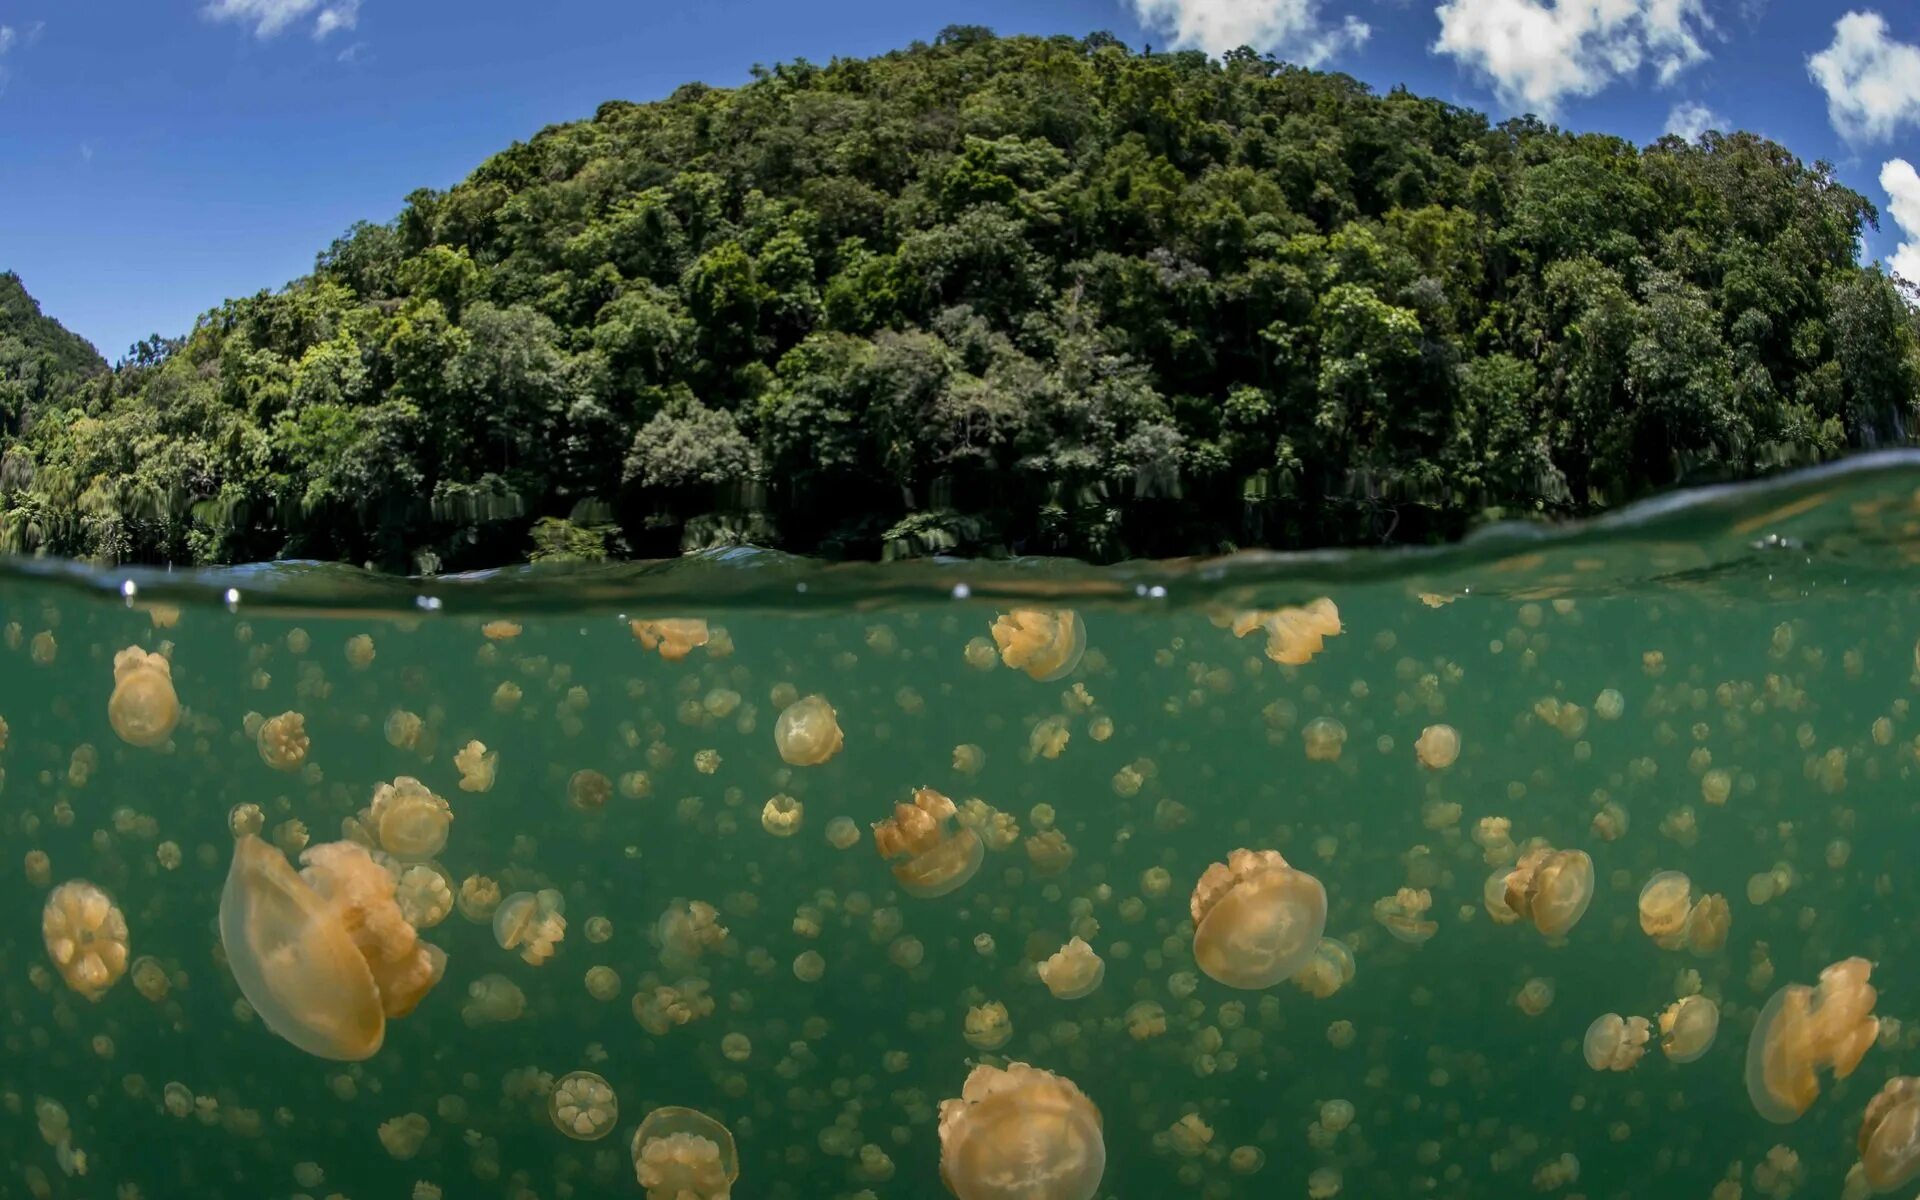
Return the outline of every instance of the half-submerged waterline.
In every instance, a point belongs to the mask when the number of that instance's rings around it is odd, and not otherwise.
[[[1920,693],[1920,467],[1888,458],[1527,543],[1393,559],[1078,569],[1059,564],[900,565],[901,581],[862,592],[882,575],[737,556],[614,581],[569,608],[537,577],[484,582],[415,580],[380,603],[255,571],[248,582],[30,568],[0,575],[0,900],[0,998],[10,1015],[0,1062],[2,1195],[405,1197],[1001,1198],[1378,1196],[1783,1197],[1889,1193],[1919,1174],[1920,977],[1912,905]]]

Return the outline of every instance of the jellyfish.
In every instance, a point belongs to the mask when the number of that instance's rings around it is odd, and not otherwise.
[[[646,1190],[647,1200],[729,1200],[731,1187],[740,1172],[734,1138],[724,1125],[696,1110],[675,1106],[657,1108],[648,1114],[632,1136],[631,1153],[638,1182]]]
[[[1351,949],[1340,939],[1322,937],[1306,966],[1292,977],[1293,983],[1317,999],[1330,998],[1355,977],[1355,960]]]
[[[454,906],[454,895],[449,881],[437,866],[427,863],[406,865],[394,863],[390,870],[395,876],[395,899],[404,920],[418,930],[434,927],[443,921]]]
[[[109,701],[108,714],[111,726],[122,740],[135,747],[150,748],[165,745],[178,721],[181,712],[171,677],[171,664],[165,656],[132,646],[116,653],[113,664],[115,686]]]
[[[1023,671],[1036,681],[1049,682],[1064,678],[1078,666],[1085,651],[1085,627],[1077,613],[1069,609],[1017,608],[998,617],[991,626],[990,633],[1006,666]]]
[[[530,965],[539,966],[551,958],[565,934],[564,897],[555,889],[543,889],[537,893],[519,892],[504,898],[494,912],[493,929],[497,944],[504,950],[518,950],[522,959]]]
[[[687,1025],[711,1015],[715,1008],[709,985],[704,979],[687,978],[670,985],[644,980],[632,1000],[632,1010],[637,1022],[651,1034],[661,1037],[674,1028]]]
[[[974,1048],[987,1051],[995,1050],[1006,1044],[1013,1036],[1013,1027],[1005,1004],[998,1002],[988,1002],[981,1005],[969,1007],[963,1022],[963,1037]]]
[[[1305,665],[1321,652],[1326,638],[1340,635],[1342,627],[1337,607],[1330,598],[1321,597],[1304,606],[1282,608],[1270,611],[1247,611],[1232,616],[1229,626],[1235,637],[1244,637],[1258,630],[1267,634],[1265,653],[1270,660],[1283,665]]]
[[[583,1070],[569,1073],[556,1082],[550,1097],[549,1112],[554,1125],[566,1136],[581,1141],[596,1141],[612,1131],[617,1121],[618,1111],[617,1097],[606,1079],[595,1073]]]
[[[1661,1035],[1661,1048],[1670,1060],[1677,1063],[1693,1062],[1703,1056],[1712,1045],[1716,1037],[1720,1014],[1718,1006],[1709,998],[1696,994],[1687,996],[1670,1005],[1659,1015],[1658,1022]]]
[[[629,622],[631,632],[646,650],[657,650],[661,658],[668,661],[682,661],[694,648],[710,644],[711,636],[707,621],[699,618],[667,618],[653,621],[634,619]]]
[[[92,1001],[99,1001],[123,975],[129,963],[128,928],[123,914],[104,891],[82,878],[63,883],[49,894],[43,908],[42,932],[49,957],[70,989]]]
[[[404,1161],[412,1159],[418,1154],[430,1132],[430,1124],[425,1117],[417,1113],[407,1113],[383,1123],[377,1132],[382,1145],[394,1159]]]
[[[1327,912],[1326,890],[1316,878],[1289,866],[1277,851],[1233,850],[1225,863],[1213,863],[1201,876],[1189,901],[1195,926],[1193,952],[1197,963],[1210,978],[1227,986],[1250,990],[1265,989],[1297,973],[1312,960],[1324,931]]]
[[[1374,902],[1373,916],[1396,940],[1413,945],[1423,944],[1437,933],[1437,923],[1424,919],[1424,914],[1430,910],[1432,902],[1430,890],[1402,887],[1393,897],[1382,897]]]
[[[907,894],[920,898],[935,898],[952,892],[965,885],[977,871],[984,857],[984,847],[977,833],[954,823],[957,810],[951,799],[925,786],[914,791],[911,803],[896,803],[893,817],[872,826],[876,851],[890,863],[893,876]]]
[[[1043,983],[1056,998],[1064,1000],[1080,999],[1090,994],[1099,987],[1104,977],[1105,963],[1082,938],[1075,936],[1059,950],[1038,966],[1038,973]]]
[[[1106,1161],[1101,1114],[1071,1080],[1021,1062],[1012,1062],[1003,1070],[990,1065],[976,1066],[966,1079],[960,1097],[942,1101],[939,1107],[940,1176],[958,1200],[1091,1200],[1098,1192]]]
[[[502,899],[500,888],[496,882],[487,876],[475,874],[464,879],[456,897],[456,905],[463,916],[476,924],[489,924]]]
[[[1506,876],[1504,901],[1520,917],[1530,919],[1541,932],[1549,937],[1564,936],[1583,916],[1592,898],[1594,883],[1592,860],[1583,850],[1558,851],[1542,846],[1522,856],[1515,869]]]
[[[1452,765],[1457,759],[1461,746],[1460,735],[1451,725],[1437,724],[1425,728],[1415,744],[1416,756],[1421,765],[1431,770],[1442,770]]]
[[[674,899],[655,922],[653,937],[660,950],[661,964],[677,969],[689,966],[710,950],[722,946],[730,931],[720,923],[718,911],[705,901]]]
[[[262,721],[256,733],[256,747],[263,762],[272,769],[285,772],[297,771],[305,763],[311,744],[304,727],[304,715],[298,712],[289,711]]]
[[[1644,1054],[1651,1030],[1650,1022],[1639,1016],[1624,1018],[1614,1013],[1605,1013],[1591,1024],[1583,1039],[1583,1052],[1588,1065],[1596,1071],[1625,1071],[1631,1069]]]
[[[1337,720],[1331,717],[1322,716],[1309,721],[1301,730],[1307,758],[1311,761],[1320,762],[1332,762],[1340,759],[1347,734],[1345,727]]]
[[[1701,899],[1693,908],[1689,916],[1686,931],[1686,946],[1695,956],[1706,957],[1718,953],[1724,945],[1730,929],[1731,909],[1725,896],[1718,893],[1712,893]]]
[[[782,711],[775,725],[776,746],[783,761],[794,766],[810,766],[825,763],[842,749],[844,736],[837,722],[835,710],[823,696],[814,694],[795,701]]]
[[[220,940],[240,991],[271,1031],[316,1057],[345,1061],[365,1060],[381,1048],[387,1019],[405,1017],[441,978],[446,955],[419,939],[394,902],[394,881],[358,844],[342,842],[312,846],[301,855],[302,869],[297,875],[282,854],[253,835],[239,838],[219,909]]]
[[[526,1000],[524,992],[507,977],[489,972],[468,984],[468,1001],[461,1008],[462,1019],[470,1027],[509,1022],[517,1019],[525,1012]]]
[[[425,723],[419,715],[408,710],[398,709],[389,714],[384,726],[384,737],[393,748],[411,750],[418,747],[425,728]]]
[[[1515,999],[1515,1005],[1528,1016],[1539,1016],[1551,1006],[1555,997],[1555,987],[1551,980],[1540,977],[1531,977],[1524,983]]]
[[[448,803],[415,778],[400,775],[390,784],[383,783],[376,788],[366,823],[375,832],[381,849],[401,860],[416,861],[434,857],[444,848],[453,816]]]
[[[567,791],[569,805],[580,812],[595,812],[602,808],[612,797],[613,783],[606,775],[596,770],[584,768],[573,773],[569,778]]]
[[[1903,1187],[1920,1175],[1920,1077],[1898,1076],[1889,1080],[1868,1103],[1858,1135],[1858,1144],[1865,1180],[1875,1193],[1887,1193]]]
[[[764,830],[773,836],[783,838],[790,837],[799,829],[804,813],[804,806],[802,802],[787,794],[776,794],[767,801],[762,810],[761,823]]]
[[[1849,1076],[1878,1038],[1879,1022],[1871,1015],[1878,993],[1868,982],[1872,964],[1856,956],[1823,968],[1817,988],[1792,983],[1776,991],[1760,1014],[1749,1041],[1746,1074],[1749,1096],[1762,1117],[1783,1125],[1797,1119],[1819,1094],[1818,1070],[1828,1068],[1838,1080]]]
[[[1689,920],[1693,910],[1690,879],[1683,873],[1669,870],[1655,873],[1642,888],[1638,901],[1639,922],[1643,930],[1661,949],[1676,949],[1686,943]]]
[[[490,791],[494,784],[497,770],[498,753],[488,751],[485,745],[477,740],[470,740],[455,754],[454,764],[460,775],[458,786],[463,791],[481,793]]]

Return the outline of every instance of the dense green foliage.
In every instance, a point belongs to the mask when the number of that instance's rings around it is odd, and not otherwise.
[[[496,155],[450,192],[418,191],[391,224],[360,224],[323,253],[310,278],[214,309],[183,340],[145,342],[119,368],[35,409],[0,470],[5,545],[79,555],[205,562],[300,556],[430,567],[629,554],[744,541],[833,554],[1009,551],[1096,556],[1449,536],[1485,512],[1578,514],[1684,479],[1737,476],[1907,435],[1920,394],[1915,316],[1887,277],[1854,261],[1869,203],[1777,145],[1747,134],[1635,145],[1477,113],[1251,55],[1134,54],[1109,37],[1004,39],[956,28],[931,44],[872,60],[779,66],[736,91],[688,85],[660,104],[615,103]]]
[[[0,428],[10,435],[18,432],[25,414],[47,408],[74,392],[84,380],[107,372],[107,365],[92,345],[43,314],[16,274],[0,271]]]

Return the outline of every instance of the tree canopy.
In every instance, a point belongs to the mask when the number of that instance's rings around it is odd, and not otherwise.
[[[1855,257],[1874,208],[1818,164],[1749,133],[1635,144],[1466,109],[1253,55],[1136,54],[1109,36],[1003,38],[959,27],[879,59],[784,63],[729,91],[690,83],[656,104],[613,103],[494,155],[451,191],[416,191],[390,223],[354,225],[289,287],[221,304],[181,339],[144,341],[110,373],[78,361],[69,342],[22,388],[10,372],[11,325],[0,325],[0,396],[11,408],[0,474],[0,547],[121,560],[217,562],[308,556],[426,570],[548,558],[654,555],[739,541],[836,556],[1054,552],[1094,558],[1451,537],[1485,514],[1582,515],[1680,481],[1738,477],[1908,435],[1920,397],[1920,324],[1894,281]]]

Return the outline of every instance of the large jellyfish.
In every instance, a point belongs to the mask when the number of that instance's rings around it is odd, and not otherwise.
[[[722,1123],[692,1109],[670,1105],[650,1111],[632,1136],[631,1151],[637,1179],[650,1200],[730,1200],[731,1185],[739,1175],[738,1155],[732,1135]]]
[[[837,722],[835,710],[823,696],[815,694],[797,700],[782,711],[775,725],[775,742],[781,758],[790,765],[809,766],[825,763],[841,750],[845,737]]]
[[[1563,936],[1582,918],[1591,900],[1595,883],[1592,860],[1583,850],[1558,851],[1542,846],[1524,855],[1506,877],[1505,902],[1513,912],[1532,921],[1540,932],[1550,937]]]
[[[1098,1192],[1106,1160],[1101,1114],[1070,1080],[1021,1062],[1012,1062],[1003,1070],[990,1065],[977,1065],[965,1080],[960,1098],[943,1100],[939,1108],[940,1176],[959,1200],[1090,1200]]]
[[[911,803],[896,803],[893,817],[873,825],[874,844],[881,857],[889,862],[895,879],[908,894],[922,899],[946,895],[965,885],[977,871],[984,856],[984,846],[972,829],[955,827],[957,808],[949,797],[924,786],[914,792]]]
[[[1831,965],[1822,970],[1817,988],[1793,983],[1779,989],[1760,1013],[1749,1042],[1746,1075],[1749,1096],[1762,1117],[1781,1125],[1797,1119],[1819,1094],[1818,1070],[1828,1067],[1838,1080],[1849,1076],[1878,1038],[1879,1022],[1872,1014],[1878,994],[1868,982],[1872,964],[1856,956]]]
[[[698,618],[666,618],[657,620],[635,619],[629,622],[632,635],[648,650],[657,650],[661,657],[668,661],[677,661],[685,658],[694,648],[707,645],[712,638],[706,620]]]
[[[48,896],[43,909],[42,931],[48,953],[69,989],[96,1002],[123,976],[129,962],[128,929],[124,916],[105,891],[82,878],[63,883]]]
[[[1018,608],[997,618],[989,630],[1004,662],[1008,667],[1023,671],[1036,681],[1047,682],[1063,678],[1077,667],[1085,651],[1085,628],[1077,613],[1069,609]]]
[[[165,744],[177,724],[180,713],[178,699],[172,682],[170,662],[161,654],[147,652],[134,645],[116,653],[113,664],[115,686],[109,701],[108,714],[111,726],[122,740],[137,747],[150,748]]]
[[[313,846],[302,854],[303,869],[297,874],[282,854],[251,834],[239,838],[218,911],[222,945],[239,989],[270,1030],[312,1055],[341,1061],[364,1060],[379,1051],[388,1019],[408,1014],[443,975],[446,955],[419,939],[394,902],[394,879],[359,845],[342,842]]]
[[[1300,607],[1284,607],[1270,611],[1247,611],[1232,616],[1230,626],[1235,637],[1244,637],[1257,631],[1264,631],[1267,636],[1265,652],[1269,659],[1283,665],[1304,665],[1321,652],[1326,638],[1336,636],[1343,631],[1337,607],[1330,598],[1322,597]]]
[[[1661,1048],[1670,1060],[1677,1063],[1693,1062],[1703,1056],[1711,1047],[1716,1037],[1720,1015],[1717,1003],[1705,996],[1696,994],[1682,998],[1666,1008],[1659,1016],[1658,1023],[1661,1035]]]
[[[1193,949],[1196,962],[1208,976],[1225,985],[1243,989],[1264,989],[1298,973],[1312,960],[1324,931],[1327,913],[1326,890],[1316,878],[1289,866],[1279,852],[1235,849],[1224,863],[1213,863],[1200,877],[1189,902],[1195,926]]]
[[[1858,1145],[1866,1181],[1876,1194],[1891,1192],[1912,1182],[1920,1173],[1920,1077],[1898,1076],[1889,1080],[1868,1103],[1858,1136]]]

